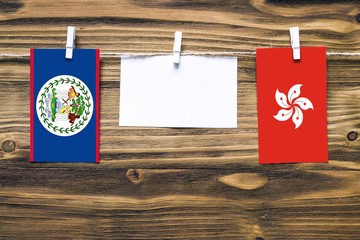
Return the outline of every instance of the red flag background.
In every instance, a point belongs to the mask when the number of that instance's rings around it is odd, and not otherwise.
[[[265,164],[270,163],[326,162],[328,161],[327,120],[327,86],[326,63],[326,48],[322,47],[306,47],[301,49],[301,60],[295,61],[293,60],[291,48],[281,48],[257,49],[256,54],[257,87],[258,98],[259,163]]]

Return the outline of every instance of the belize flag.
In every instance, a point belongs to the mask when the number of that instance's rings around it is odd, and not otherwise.
[[[328,162],[327,116],[327,85],[326,62],[326,48],[322,47],[305,47],[301,49],[301,59],[297,61],[293,61],[292,48],[281,48],[257,49],[256,54],[256,63],[258,106],[258,130],[259,152],[259,163],[263,164],[274,163]]]
[[[99,75],[100,61],[98,49],[73,49],[73,59],[65,59],[65,49],[30,49],[30,56],[30,136],[30,162],[99,162]]]

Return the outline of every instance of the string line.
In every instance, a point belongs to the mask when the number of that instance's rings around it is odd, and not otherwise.
[[[225,56],[252,55],[256,55],[256,51],[239,51],[235,52],[181,52],[181,55],[184,56],[190,55],[197,56]],[[99,54],[101,55],[99,56],[119,56],[117,57],[126,56],[164,56],[171,55],[174,53],[170,52],[154,52],[142,53],[120,52],[103,52]],[[360,56],[360,52],[327,52],[326,55],[329,56]],[[0,54],[0,57],[6,58],[7,56],[8,58],[15,57],[13,58],[20,57],[30,57],[30,54]]]

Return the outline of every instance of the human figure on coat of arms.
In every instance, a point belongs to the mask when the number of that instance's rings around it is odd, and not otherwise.
[[[52,92],[48,94],[47,98],[45,99],[46,107],[46,111],[50,119],[54,122],[64,121],[68,121],[72,125],[75,123],[76,119],[79,119],[83,113],[85,109],[85,102],[83,96],[78,92],[74,86],[71,86],[68,91],[52,89]]]

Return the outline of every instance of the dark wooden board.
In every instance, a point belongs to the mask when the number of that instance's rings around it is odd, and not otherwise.
[[[360,239],[360,142],[357,134],[360,129],[360,56],[340,56],[335,53],[360,53],[360,1],[272,1],[258,0],[244,1],[164,0],[92,1],[70,0],[58,1],[32,0],[11,0],[0,2],[0,117],[0,239],[258,239]],[[302,46],[327,46],[328,55],[328,133],[330,162],[326,164],[302,164],[258,165],[255,56],[238,54],[238,129],[127,128],[118,126],[118,110],[120,79],[120,58],[105,54],[111,52],[160,53],[172,51],[173,31],[183,31],[183,52],[253,52],[260,47],[288,47],[290,26],[299,26]],[[66,28],[69,24],[77,27],[77,48],[100,48],[103,55],[101,61],[101,164],[29,164],[29,64],[29,48],[64,48],[66,39]],[[25,55],[7,57],[2,54]]]

